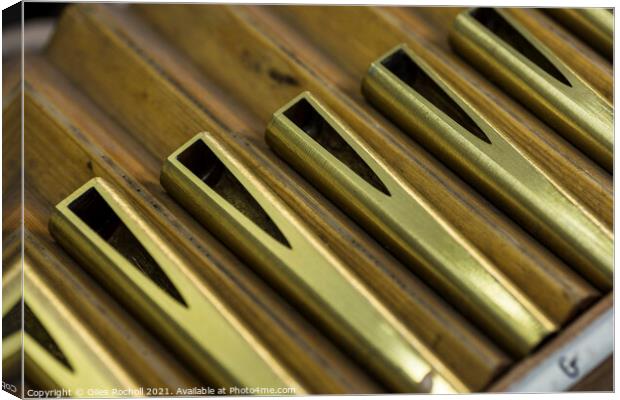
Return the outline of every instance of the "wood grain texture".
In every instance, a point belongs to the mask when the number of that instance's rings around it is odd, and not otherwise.
[[[579,382],[569,389],[570,391],[579,392],[593,392],[600,391],[611,392],[614,390],[613,373],[614,363],[612,355],[597,368],[591,372]]]

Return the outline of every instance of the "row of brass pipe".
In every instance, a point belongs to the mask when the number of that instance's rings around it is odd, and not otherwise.
[[[504,351],[514,360],[526,356],[598,295],[590,284],[605,292],[612,287],[613,232],[581,206],[497,127],[489,123],[484,111],[471,106],[464,94],[406,45],[399,45],[371,64],[361,89],[368,101],[490,199],[581,274],[583,279],[564,266],[525,289],[511,272],[484,255],[404,178],[319,98],[305,91],[275,112],[266,130],[266,141],[273,151],[304,177],[478,327],[502,349],[476,341],[482,359],[505,365]],[[316,322],[340,346],[390,390],[410,392],[446,392],[480,390],[481,386],[461,377],[453,361],[437,356],[432,347],[401,321],[352,268],[321,240],[307,222],[270,188],[231,142],[215,133],[199,133],[164,160],[160,184],[184,208]],[[54,238],[128,308],[161,337],[199,375],[219,385],[293,389],[299,394],[310,390],[251,335],[231,311],[164,237],[158,227],[107,181],[95,177],[56,206],[48,227]],[[475,9],[457,16],[451,39],[456,50],[498,82],[583,151],[610,171],[613,162],[612,105],[584,82],[514,20],[500,10]],[[527,40],[554,69],[529,59],[492,30],[505,23]],[[76,382],[75,374],[48,376],[56,387],[94,386],[109,373],[92,369],[89,380]],[[58,361],[34,344],[28,353],[37,371],[59,370]],[[25,301],[35,304],[44,292],[28,278]],[[539,297],[532,292],[551,290],[556,293],[558,286],[566,297]],[[64,350],[72,346],[65,343],[70,334],[57,344]],[[63,338],[58,327],[49,327],[47,328]],[[456,355],[466,351],[455,345]]]

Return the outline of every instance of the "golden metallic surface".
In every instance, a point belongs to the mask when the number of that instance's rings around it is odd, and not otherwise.
[[[461,13],[455,20],[450,36],[450,42],[453,48],[489,78],[507,90],[575,145],[609,171],[613,171],[613,105],[598,93],[564,63],[547,47],[511,16],[506,10],[498,9],[478,8]]]
[[[25,374],[28,381],[43,389],[63,388],[69,390],[69,396],[126,397],[130,390],[132,395],[141,396],[147,394],[138,389],[145,387],[159,387],[174,394],[177,389],[196,386],[198,382],[157,344],[140,330],[134,322],[125,319],[123,312],[116,309],[117,305],[78,269],[66,259],[58,259],[32,232],[26,231],[24,238],[25,243],[24,274],[24,307],[23,311],[24,331],[23,345]],[[4,340],[14,341],[15,336],[22,341],[18,332]],[[102,390],[97,395],[92,389]]]
[[[7,336],[2,339],[2,357],[3,373],[7,380],[19,373],[21,369],[22,336],[20,330]]]
[[[213,134],[204,133],[196,136],[168,157],[162,169],[161,184],[168,192],[210,230],[257,268],[259,272],[306,310],[360,361],[366,365],[394,390],[443,393],[467,389],[455,375],[441,376],[434,371],[433,363],[437,361],[431,350],[422,344],[367,288],[310,230],[302,217],[297,215],[227,146]]]
[[[271,356],[269,351],[251,335],[220,301],[210,289],[165,240],[163,235],[133,206],[101,178],[93,178],[57,205],[49,224],[50,231],[56,240],[85,267],[100,280],[162,337],[203,377],[220,386],[276,388],[294,388],[301,394],[304,390]]]
[[[267,128],[266,139],[272,149],[318,187],[403,260],[416,272],[439,290],[456,306],[477,322],[485,332],[515,354],[525,355],[546,336],[557,329],[556,325],[489,261],[463,237],[423,198],[390,167],[363,141],[334,115],[309,94],[305,92],[277,111]]]
[[[600,8],[550,8],[544,10],[562,24],[570,28],[571,32],[585,40],[590,45],[595,48],[609,59],[613,59],[614,16],[611,10]]]
[[[404,44],[392,50],[371,65],[363,84],[363,92],[371,102],[441,159],[494,199],[495,203],[503,206],[542,241],[550,246],[563,258],[570,261],[585,276],[598,286],[606,290],[611,289],[613,277],[613,235],[609,228],[587,210],[511,142],[506,134],[489,123],[484,111],[472,107],[460,92],[452,86],[421,58]]]
[[[83,323],[79,322],[79,317],[63,306],[62,299],[58,298],[59,293],[49,286],[42,276],[36,272],[27,261],[24,266],[24,288],[26,295],[25,305],[26,309],[24,316],[25,322],[35,318],[40,321],[34,329],[37,333],[29,331],[27,326],[24,336],[24,350],[27,379],[38,382],[45,387],[60,387],[74,391],[96,388],[106,391],[122,388],[137,389],[138,384],[124,369],[113,360],[104,344],[96,341],[90,332],[83,332]],[[47,337],[45,342],[35,339],[34,335]]]
[[[21,307],[22,291],[22,281],[21,242],[18,231],[9,238],[5,238],[6,244],[3,253],[2,278],[2,356],[3,382],[9,382],[12,378],[17,377],[21,380],[20,372],[21,368],[22,335],[21,322],[21,311],[14,309]]]
[[[454,374],[473,392],[482,390],[512,362],[508,356],[434,292],[393,257],[377,242],[340,211],[334,212],[335,206],[322,197],[323,205],[315,200],[320,195],[307,183],[297,186],[289,180],[292,175],[280,160],[274,159],[274,155],[259,151],[255,145],[228,134],[219,134],[217,139],[234,151],[240,162],[246,166],[288,206],[294,214],[313,216],[303,219],[308,227],[367,287],[423,344],[433,349],[433,354],[439,359],[433,365],[438,374],[446,376]],[[575,294],[565,291],[571,296]]]

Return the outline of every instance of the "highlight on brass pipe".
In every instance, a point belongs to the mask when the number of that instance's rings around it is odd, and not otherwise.
[[[423,198],[390,167],[343,122],[309,93],[305,92],[275,112],[266,132],[266,139],[272,149],[373,235],[420,276],[431,284],[458,309],[473,320],[486,333],[514,355],[523,356],[533,349],[548,335],[558,328],[527,296],[459,233]]]
[[[476,8],[459,14],[455,20],[449,38],[453,49],[466,59],[484,75],[502,87],[543,120],[553,127],[570,142],[610,172],[613,172],[613,105],[589,86],[580,76],[576,74],[546,46],[519,23],[505,9]]]
[[[117,304],[84,274],[66,259],[58,259],[36,234],[26,231],[24,235],[25,244],[23,266],[23,305],[21,297],[13,296],[18,300],[3,305],[3,344],[12,343],[16,337],[21,349],[21,334],[16,330],[23,318],[23,362],[26,397],[38,397],[47,390],[63,397],[78,396],[93,396],[97,393],[108,393],[115,397],[132,394],[143,395],[144,387],[160,387],[172,394],[180,389],[196,386],[197,381],[189,374],[164,350],[146,335],[127,315],[115,308]],[[21,284],[21,273],[17,280]]]
[[[370,102],[474,186],[478,188],[560,256],[596,285],[604,290],[609,290],[613,282],[613,233],[564,190],[507,138],[506,134],[488,122],[484,110],[479,110],[469,104],[461,93],[444,79],[432,67],[405,45],[399,45],[371,65],[363,83],[363,93]]]
[[[306,311],[334,339],[392,390],[410,392],[434,392],[441,393],[467,390],[462,382],[447,370],[445,375],[438,374],[433,365],[438,362],[430,349],[423,345],[381,302],[308,228],[301,217],[297,215],[261,181],[233,150],[212,134],[202,132],[190,140],[167,158],[161,173],[161,185],[206,227],[246,260],[264,277],[275,285],[297,305]]]
[[[102,345],[80,331],[86,327],[85,320],[80,320],[80,316],[71,314],[63,318],[63,310],[55,308],[55,299],[49,297],[48,288],[41,287],[44,283],[30,271],[31,267],[25,264],[25,290],[28,296],[23,305],[24,333],[24,360],[25,370],[29,380],[37,383],[43,387],[62,387],[66,393],[85,393],[93,388],[110,391],[122,388],[137,393],[140,384],[126,375],[127,371],[118,371],[117,360],[108,360],[96,351],[96,345]],[[21,304],[17,304],[15,308],[21,308]]]
[[[299,393],[304,390],[270,354],[257,339],[252,337],[244,326],[218,298],[215,293],[164,238],[161,232],[136,208],[102,178],[93,178],[57,205],[50,221],[50,231],[56,240],[111,291],[184,359],[206,382],[223,387],[295,388]]]
[[[581,38],[612,62],[613,60],[614,18],[614,15],[610,9],[596,8],[548,8],[543,10],[554,18],[558,22],[566,27],[573,34]]]
[[[22,262],[20,240],[19,235],[13,235],[10,239],[5,238],[2,268],[2,378],[4,389],[17,396],[23,396],[22,379],[22,338],[23,334],[22,315],[23,311],[22,302],[21,269]]]

